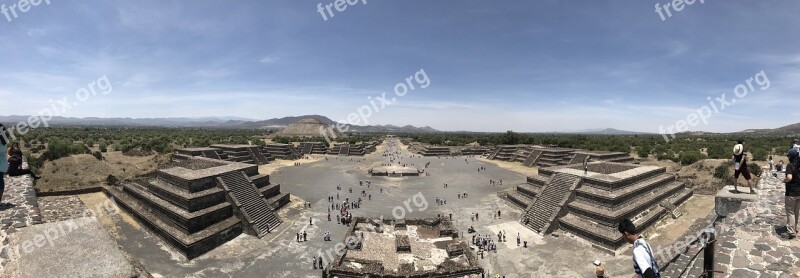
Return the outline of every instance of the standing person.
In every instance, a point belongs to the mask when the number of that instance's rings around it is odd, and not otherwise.
[[[652,252],[652,249],[642,236],[636,233],[636,228],[633,222],[629,219],[625,219],[619,223],[618,230],[626,241],[633,245],[633,255],[634,271],[637,276],[635,277],[650,278],[660,278],[660,274]]]
[[[584,174],[585,176],[588,172],[588,168],[589,156],[587,156],[584,158],[583,165],[584,170]]]
[[[785,208],[787,216],[787,230],[789,239],[794,239],[798,231],[798,218],[800,218],[800,170],[800,153],[797,149],[793,148],[787,153],[787,157],[790,161],[790,163],[787,167],[784,182],[786,187],[785,198]]]
[[[5,175],[9,167],[7,159],[7,146],[9,142],[7,140],[7,134],[6,127],[0,123],[0,205],[3,205],[2,200],[3,195],[5,186],[5,180],[4,182]]]
[[[771,172],[773,171],[774,162],[773,161],[773,157],[770,155],[768,158],[768,171]]]
[[[752,184],[752,179],[747,162],[747,157],[746,150],[745,146],[746,142],[744,139],[737,140],[738,144],[734,146],[733,153],[733,159],[735,171],[734,178],[734,192],[739,194],[738,185],[738,179],[741,174],[744,177],[750,190],[750,194],[755,194]]]

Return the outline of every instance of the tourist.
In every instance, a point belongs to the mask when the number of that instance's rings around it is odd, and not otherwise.
[[[307,241],[307,234],[304,230],[302,234],[303,238],[303,242]]]
[[[23,159],[23,155],[18,143],[13,143],[11,147],[9,148],[7,153],[8,157],[8,168],[7,172],[9,176],[14,177],[27,175],[31,175],[35,179],[39,179],[40,177],[32,173],[30,169],[22,169]]]
[[[774,162],[773,161],[773,157],[770,155],[768,158],[768,171],[771,172],[773,171]]]
[[[595,267],[595,274],[597,278],[604,278],[605,268],[601,261],[600,260],[596,260],[592,263]]]
[[[784,162],[783,161],[779,161],[779,162],[776,166],[776,171],[779,172],[780,172],[784,171],[783,166],[784,166]]]
[[[785,209],[787,217],[787,233],[786,237],[789,239],[794,239],[798,231],[798,218],[800,218],[800,171],[797,170],[800,168],[800,152],[795,148],[791,148],[787,154],[790,163],[787,167],[786,175],[784,181],[786,187],[785,198]]]
[[[584,175],[587,175],[588,173],[588,166],[589,158],[587,155],[584,159],[583,164],[584,171]]]
[[[738,189],[738,179],[741,174],[744,177],[750,190],[750,194],[755,194],[752,183],[752,179],[747,162],[747,157],[744,139],[736,140],[738,144],[734,146],[733,157],[735,173],[734,176],[734,193],[741,193]]]
[[[652,249],[648,243],[640,235],[636,233],[636,228],[633,222],[629,219],[625,219],[619,223],[618,230],[627,242],[633,245],[633,255],[634,271],[637,277],[650,278],[656,278],[660,277],[659,270],[652,252]]]
[[[2,199],[5,187],[5,183],[4,179],[5,177],[5,173],[8,171],[9,165],[7,158],[7,147],[8,143],[6,140],[7,137],[8,139],[6,127],[4,125],[0,124],[0,140],[0,205],[6,206],[2,203]]]

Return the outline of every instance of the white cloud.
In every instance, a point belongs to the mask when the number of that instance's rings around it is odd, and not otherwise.
[[[263,64],[271,64],[277,62],[279,59],[279,57],[273,56],[270,56],[263,58],[260,60],[259,61]]]
[[[157,82],[158,80],[150,75],[141,73],[136,73],[138,74],[135,74],[130,78],[122,83],[123,88],[124,87],[139,88],[146,87],[151,84]]]
[[[33,28],[35,29],[30,29],[27,31],[27,35],[34,37],[44,36],[48,34],[48,30],[47,29],[39,28]]]

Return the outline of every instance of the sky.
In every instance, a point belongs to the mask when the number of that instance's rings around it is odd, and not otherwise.
[[[369,124],[430,126],[440,130],[547,132],[606,128],[650,132],[681,127],[694,131],[730,132],[753,128],[773,128],[800,122],[798,94],[800,83],[800,1],[743,1],[697,0],[691,5],[665,7],[670,1],[639,0],[581,1],[443,1],[407,0],[400,1],[354,0],[341,11],[329,0],[231,1],[106,0],[60,1],[37,0],[23,12],[19,1],[0,0],[6,12],[0,15],[0,115],[36,115],[48,110],[65,117],[192,117],[231,116],[258,119],[317,114],[344,122],[350,114],[371,110],[371,115],[359,118]],[[375,99],[384,94],[395,101],[385,107]],[[410,89],[401,96],[395,94],[404,87]],[[112,86],[100,86],[105,77]]]

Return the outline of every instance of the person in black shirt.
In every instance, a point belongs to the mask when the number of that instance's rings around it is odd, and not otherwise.
[[[18,143],[13,143],[11,147],[8,152],[8,156],[9,156],[8,160],[9,164],[8,175],[12,177],[27,175],[31,175],[35,179],[39,179],[38,175],[33,174],[30,169],[23,169],[22,167],[23,159],[23,155]]]
[[[745,145],[746,143],[744,139],[738,139],[738,143],[734,148],[733,159],[735,171],[734,172],[734,192],[739,193],[738,186],[738,179],[741,174],[744,177],[750,190],[750,194],[755,194],[753,187],[752,181],[752,177],[747,163],[747,157]]]
[[[7,131],[4,125],[0,124],[0,201],[2,201],[2,197],[4,192],[5,187],[5,183],[4,179],[5,177],[5,173],[9,167],[7,159],[7,151],[6,147],[9,142],[8,141]],[[0,206],[4,206],[4,204],[0,202]]]
[[[787,230],[789,239],[794,239],[798,231],[798,224],[800,216],[800,171],[797,170],[800,168],[800,152],[794,148],[787,153],[790,163],[787,167],[784,182],[786,186],[785,201],[785,207],[787,218]]]

